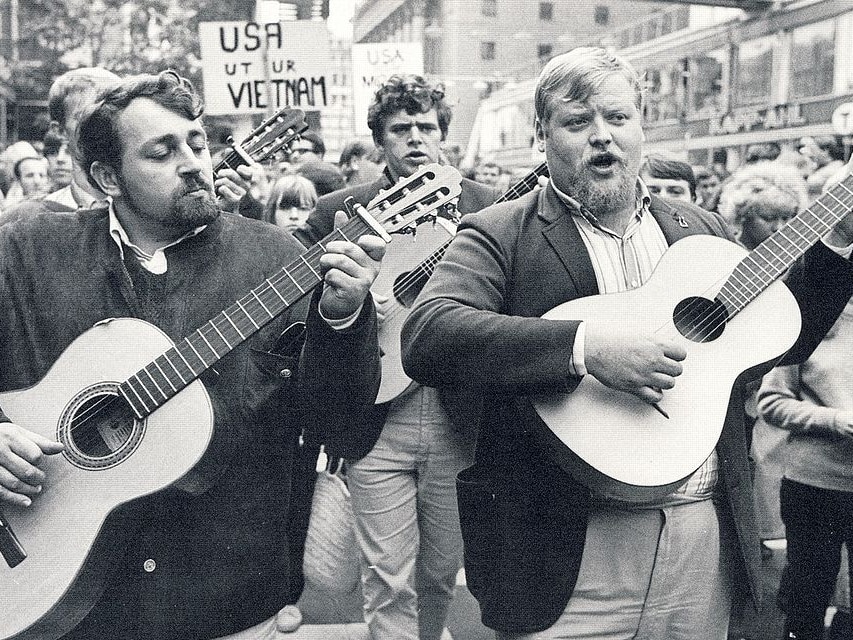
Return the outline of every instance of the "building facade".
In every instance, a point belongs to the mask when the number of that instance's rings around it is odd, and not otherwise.
[[[639,26],[616,31],[594,42],[614,48],[646,75],[644,114],[647,150],[668,151],[697,165],[724,164],[730,171],[741,163],[747,145],[774,141],[782,147],[795,147],[800,137],[833,134],[832,115],[840,105],[853,101],[853,0],[788,0],[762,12],[696,7],[670,9],[673,13],[688,11],[686,19],[668,21],[681,27],[662,34]],[[532,107],[535,78],[531,78],[512,90],[505,90],[482,102],[478,118],[480,124],[469,144],[511,166],[531,166],[541,158],[532,148]]]
[[[366,0],[357,9],[354,19],[354,42],[423,42],[425,76],[444,83],[448,98],[454,107],[454,119],[447,143],[466,147],[473,126],[479,103],[499,89],[537,72],[541,64],[555,53],[593,36],[607,33],[617,26],[635,23],[638,19],[660,10],[666,4],[659,2],[626,2],[622,0],[577,0],[573,2],[545,0]]]

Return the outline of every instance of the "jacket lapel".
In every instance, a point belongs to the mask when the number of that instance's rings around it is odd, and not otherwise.
[[[538,201],[538,216],[546,222],[542,232],[547,241],[562,263],[577,292],[577,297],[582,297],[599,294],[594,269],[583,241],[567,207],[557,195],[549,184],[540,194]]]
[[[656,196],[652,195],[649,209],[651,213],[656,220],[664,235],[668,245],[672,245],[675,242],[687,236],[702,232],[699,228],[692,225],[689,222],[676,208]]]

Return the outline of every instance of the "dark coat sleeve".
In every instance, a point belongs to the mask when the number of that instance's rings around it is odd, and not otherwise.
[[[821,341],[840,315],[853,293],[853,265],[819,241],[797,261],[785,277],[785,282],[792,292],[798,303],[802,316],[802,329],[797,341],[778,364],[783,365],[800,363],[807,359]]]
[[[570,374],[569,365],[572,347],[579,322],[550,320],[506,314],[506,302],[516,259],[516,243],[526,219],[521,207],[511,203],[490,208],[478,214],[465,215],[453,242],[424,289],[403,329],[401,338],[404,369],[414,380],[429,386],[513,386],[517,392],[568,391],[576,386],[578,379]]]
[[[330,450],[340,451],[339,443],[351,436],[350,430],[358,428],[367,412],[371,410],[378,391],[381,373],[377,334],[377,320],[372,298],[368,297],[356,322],[346,330],[334,330],[320,317],[318,309],[320,294],[319,288],[312,298],[307,318],[307,335],[300,362],[300,376],[306,413],[306,427],[314,441],[326,443]]]

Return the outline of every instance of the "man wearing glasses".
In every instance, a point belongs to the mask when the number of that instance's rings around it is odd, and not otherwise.
[[[288,158],[291,166],[295,168],[301,165],[316,162],[322,162],[326,149],[325,145],[321,137],[314,131],[309,130],[301,134],[300,138],[292,143]]]

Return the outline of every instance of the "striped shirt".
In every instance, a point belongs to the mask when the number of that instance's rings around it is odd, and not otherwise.
[[[650,277],[656,265],[668,248],[666,239],[659,225],[649,210],[650,198],[647,188],[642,181],[638,179],[635,212],[621,236],[601,224],[591,211],[550,183],[562,201],[568,206],[592,262],[599,290],[601,294],[621,292],[638,287]],[[718,457],[715,451],[683,485],[659,501],[637,505],[641,508],[654,508],[704,500],[711,497],[718,480]],[[581,328],[577,335],[572,364],[579,376],[587,373],[583,359],[583,338],[585,334]],[[608,496],[597,496],[604,499]]]

